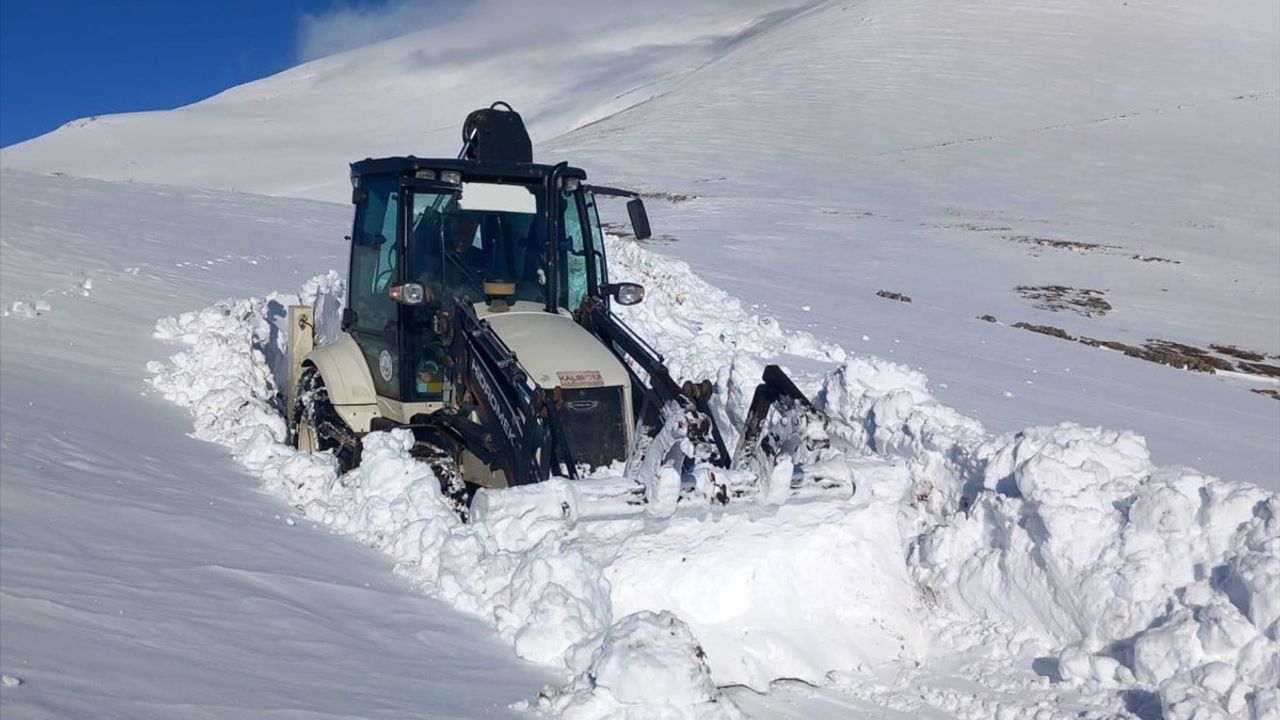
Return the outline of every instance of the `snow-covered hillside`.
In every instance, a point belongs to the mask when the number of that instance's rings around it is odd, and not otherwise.
[[[710,279],[763,306],[786,323],[927,370],[942,398],[1000,428],[1065,419],[1139,429],[1166,458],[1274,485],[1280,478],[1280,412],[1268,398],[1247,395],[1257,379],[1229,388],[1221,378],[1187,377],[1090,347],[1011,328],[1016,321],[1052,326],[1072,335],[1142,345],[1150,337],[1198,346],[1235,345],[1280,355],[1280,7],[1275,4],[1092,3],[1058,0],[1047,3],[945,3],[890,1],[818,6],[729,51],[668,94],[544,144],[544,153],[576,159],[617,182],[699,197],[665,207],[659,225],[675,239],[661,250],[691,261]],[[910,296],[911,305],[882,300],[881,289]],[[979,315],[994,315],[1003,325],[978,322]],[[1055,287],[1066,297],[1050,311]]]
[[[393,155],[455,156],[461,140],[461,120],[465,112],[504,98],[524,114],[536,139],[549,138],[654,96],[750,33],[773,22],[775,12],[767,1],[693,3],[596,9],[562,1],[537,6],[489,0],[446,26],[303,64],[271,77],[230,89],[204,101],[172,111],[94,117],[74,121],[48,135],[3,149],[4,166],[109,179],[123,179],[342,201],[350,197],[345,165],[355,159]]]
[[[793,326],[926,370],[943,400],[1002,430],[1062,420],[1135,428],[1164,459],[1259,483],[1280,479],[1280,413],[1273,399],[1249,390],[1276,391],[1276,379],[1236,371],[1247,362],[1209,348],[1231,346],[1276,367],[1280,343],[1280,6],[1265,0],[1221,4],[1063,1],[1021,3],[868,0],[860,3],[689,5],[651,14],[614,9],[561,25],[515,13],[509,29],[487,3],[447,25],[313,62],[176,111],[95,118],[2,151],[0,162],[9,167],[340,200],[346,193],[345,163],[380,154],[453,154],[464,112],[502,96],[527,115],[542,158],[570,158],[603,181],[647,189],[665,253],[692,261],[706,277]],[[1018,322],[1146,353],[1152,340],[1186,344],[1210,354],[1225,374],[1193,374],[1014,327]],[[471,39],[482,29],[496,40],[480,49]],[[879,291],[911,297],[910,305],[877,297]]]
[[[1176,376],[1166,369],[1116,357],[1102,372],[1081,372],[1107,351],[1014,328],[1016,322],[1055,327],[1072,336],[1141,346],[1151,338],[1196,346],[1233,345],[1280,356],[1280,6],[1273,2],[1196,3],[867,1],[815,7],[731,49],[660,97],[543,144],[542,153],[574,159],[614,182],[697,197],[665,208],[659,226],[674,239],[661,251],[689,260],[711,280],[762,306],[790,326],[811,328],[853,348],[920,366],[939,384],[939,396],[1000,428],[1064,419],[1137,428],[1168,459],[1273,484],[1280,481],[1280,411],[1271,400],[1246,393],[1275,381]],[[877,298],[880,289],[909,296],[911,305]],[[1248,450],[1219,451],[1257,431]],[[994,327],[977,319],[986,314],[1004,323]]]
[[[1280,719],[1280,376],[1280,241],[1280,6],[1273,2],[906,0],[650,4],[611,8],[481,1],[443,26],[318,60],[178,110],[86,119],[0,152],[0,625],[0,709],[6,717],[434,717],[704,717]],[[576,514],[588,486],[552,481],[552,513],[517,492],[487,498],[476,523],[462,526],[444,505],[433,477],[393,433],[368,436],[365,467],[339,477],[331,460],[288,448],[273,400],[284,304],[310,301],[325,320],[338,308],[349,219],[347,161],[386,154],[454,155],[464,113],[500,97],[525,113],[542,160],[569,158],[600,182],[644,190],[656,233],[646,245],[616,234],[608,241],[613,279],[645,283],[648,299],[626,313],[682,377],[713,379],[718,413],[737,418],[765,361],[781,362],[830,416],[839,469],[859,488],[853,496],[789,502],[765,484],[730,506],[655,503],[639,515],[589,519]],[[642,480],[662,498],[663,476],[621,477],[613,467],[595,485]],[[1129,355],[1218,367],[1211,375]]]
[[[218,448],[190,440],[190,421],[145,384],[145,362],[164,356],[167,348],[151,338],[156,319],[233,294],[252,294],[338,264],[346,206],[5,173],[0,176],[0,293],[8,312],[14,303],[40,308],[33,317],[6,312],[0,327],[0,671],[22,684],[0,686],[0,714],[7,718],[193,718],[474,717],[482,711],[501,717],[509,703],[527,698],[554,679],[550,673],[517,660],[478,622],[420,594],[392,575],[389,559],[293,519],[290,507],[261,493]]]
[[[1149,717],[1184,718],[1210,710],[1266,717],[1277,708],[1275,593],[1280,589],[1280,496],[1250,485],[1159,465],[1136,434],[1065,425],[999,435],[937,401],[920,373],[785,328],[693,275],[688,267],[620,238],[610,242],[613,277],[646,283],[651,296],[629,313],[682,377],[711,376],[726,416],[740,416],[764,360],[811,368],[797,377],[832,418],[833,439],[857,494],[787,502],[766,487],[724,508],[693,501],[621,517],[578,518],[591,482],[532,488],[553,507],[523,503],[521,490],[498,493],[471,526],[458,523],[430,473],[393,434],[370,435],[362,468],[339,480],[331,459],[300,454],[284,445],[270,361],[282,345],[281,310],[298,297],[258,292],[284,284],[331,319],[341,279],[307,273],[337,263],[341,245],[327,231],[344,206],[5,172],[4,286],[40,311],[3,317],[3,642],[0,665],[23,684],[0,689],[6,715],[59,716],[107,706],[137,717],[319,714],[472,716],[516,704],[556,717],[845,717]],[[188,421],[166,409],[143,381],[145,364],[162,395],[192,409],[196,438],[223,444],[269,494],[183,430]],[[317,531],[323,525],[391,555],[399,582],[384,561]],[[532,665],[521,666],[460,609],[477,617]],[[454,607],[412,600],[410,587]],[[190,313],[225,292],[239,295]],[[817,686],[772,683],[788,677]]]

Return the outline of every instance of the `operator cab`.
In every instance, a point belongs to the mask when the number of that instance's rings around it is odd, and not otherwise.
[[[638,286],[609,286],[595,191],[584,183],[586,176],[579,168],[495,161],[404,157],[366,160],[352,164],[353,201],[356,205],[352,242],[348,309],[343,322],[365,355],[378,396],[403,403],[441,403],[446,387],[444,325],[435,316],[455,298],[474,304],[480,317],[502,312],[550,312],[571,316],[589,296],[607,303],[611,295],[626,305],[639,300]]]

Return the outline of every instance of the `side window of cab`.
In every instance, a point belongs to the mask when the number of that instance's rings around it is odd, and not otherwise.
[[[561,228],[562,235],[561,244],[561,307],[576,312],[588,290],[587,262],[588,256],[577,191],[566,191],[561,194],[562,219]]]
[[[357,207],[352,242],[348,305],[355,313],[354,322],[350,328],[368,363],[377,393],[383,397],[399,398],[398,306],[388,293],[389,287],[398,281],[397,225],[399,206],[399,177],[394,175],[374,175],[361,178],[362,199]]]
[[[591,265],[594,273],[593,280],[595,284],[594,292],[599,294],[599,288],[608,282],[605,263],[604,239],[598,213],[595,195],[589,191],[584,191],[584,197],[591,234],[591,247],[589,251],[592,259]]]

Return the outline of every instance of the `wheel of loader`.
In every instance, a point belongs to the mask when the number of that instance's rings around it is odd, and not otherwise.
[[[306,367],[300,377],[293,411],[294,425],[292,429],[294,446],[309,452],[332,451],[338,461],[341,471],[345,473],[358,464],[358,443],[353,432],[335,411],[321,375],[315,367]]]
[[[469,521],[471,503],[481,486],[464,479],[458,459],[459,447],[431,428],[420,428],[416,434],[417,440],[411,451],[411,455],[418,461],[426,464],[430,467],[440,483],[441,492],[460,519],[465,522]]]

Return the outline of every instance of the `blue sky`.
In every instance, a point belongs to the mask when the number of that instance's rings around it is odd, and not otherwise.
[[[306,42],[299,30],[327,16],[357,13],[388,5],[377,0],[215,0],[211,2],[184,0],[0,0],[0,147],[47,132],[68,121],[85,116],[141,110],[167,109],[199,100],[229,87],[278,72],[297,63],[300,57],[317,54],[314,48],[299,47]]]

